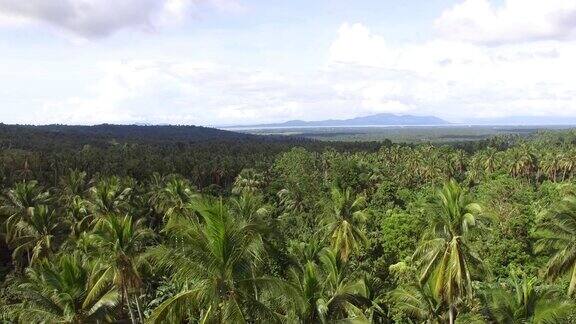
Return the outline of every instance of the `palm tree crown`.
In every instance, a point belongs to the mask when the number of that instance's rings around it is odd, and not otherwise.
[[[192,217],[176,216],[171,218],[164,230],[170,244],[161,245],[152,249],[149,253],[152,263],[162,269],[166,269],[172,274],[170,278],[182,288],[182,292],[162,303],[152,314],[152,322],[181,319],[208,320],[221,323],[228,322],[244,322],[249,320],[245,311],[248,306],[258,312],[264,312],[263,317],[272,320],[277,316],[257,300],[259,287],[274,284],[274,280],[258,276],[257,265],[263,252],[263,248],[259,228],[256,224],[234,217],[222,201],[208,201],[195,202],[195,208],[200,216],[199,221]]]
[[[22,302],[11,306],[8,311],[17,314],[20,322],[29,323],[49,322],[54,323],[72,323],[77,324],[112,320],[113,311],[119,300],[119,296],[116,290],[106,280],[102,280],[104,273],[96,263],[87,262],[77,255],[62,255],[56,261],[50,262],[46,260],[31,268],[27,269],[25,281],[18,288],[18,292],[21,296]]]
[[[326,219],[329,238],[333,249],[337,252],[342,260],[346,261],[353,251],[357,251],[361,245],[365,243],[366,239],[360,227],[367,218],[366,203],[366,198],[360,195],[354,196],[350,188],[343,190],[337,187],[333,187],[331,191],[331,209],[328,213]]]
[[[498,323],[561,323],[566,321],[573,309],[574,305],[567,300],[561,300],[558,296],[558,291],[552,287],[548,286],[538,286],[538,280],[533,277],[528,277],[523,273],[512,269],[510,278],[497,287],[487,290],[484,294],[483,298],[488,309],[488,315],[489,319]]]
[[[570,273],[570,280],[568,294],[573,295],[576,290],[576,196],[569,196],[564,198],[561,202],[550,211],[549,218],[540,225],[536,234],[539,238],[536,245],[536,251],[551,251],[554,253],[547,264],[545,271],[545,276],[549,278],[556,278],[567,273]]]
[[[472,297],[472,281],[471,272],[481,264],[479,259],[468,246],[467,241],[469,231],[477,225],[477,217],[480,211],[480,205],[469,202],[463,190],[456,182],[452,180],[444,185],[439,194],[441,210],[434,218],[429,231],[424,237],[423,241],[414,253],[413,258],[417,262],[420,272],[419,280],[422,285],[429,280],[433,280],[433,293],[441,300],[450,306],[450,321],[453,321],[453,309],[462,297]]]

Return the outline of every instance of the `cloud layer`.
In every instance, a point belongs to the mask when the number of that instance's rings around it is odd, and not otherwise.
[[[344,24],[340,29],[338,37],[332,45],[330,55],[334,68],[348,70],[348,86],[342,77],[338,79],[341,88],[362,93],[373,106],[389,103],[403,103],[397,110],[408,110],[434,112],[460,120],[468,117],[486,117],[512,115],[544,115],[549,114],[576,115],[576,90],[572,86],[576,81],[576,62],[572,59],[576,54],[576,43],[550,40],[516,44],[505,44],[498,46],[483,46],[468,42],[437,39],[426,42],[401,46],[388,46],[380,36],[372,34],[365,26]],[[371,72],[368,77],[365,72],[368,68]]]
[[[514,42],[522,42],[544,40],[559,40],[574,39],[576,35],[576,1],[570,0],[505,0],[503,5],[497,6],[488,0],[466,0],[445,11],[435,22],[435,26],[444,38],[487,44],[498,44]]]
[[[158,26],[185,19],[195,9],[200,5],[207,4],[223,10],[236,10],[241,7],[233,0],[24,0],[0,0],[0,12],[6,20],[24,22],[42,22],[79,36],[87,38],[99,38],[108,36],[119,30],[130,28],[141,30],[152,30]]]
[[[463,121],[477,117],[498,117],[516,115],[547,115],[576,116],[576,40],[573,36],[576,1],[558,1],[508,0],[498,7],[483,0],[465,0],[444,11],[434,22],[439,34],[426,40],[401,43],[388,39],[365,23],[344,23],[332,31],[332,38],[310,62],[304,57],[293,58],[295,68],[270,63],[275,61],[261,36],[220,30],[185,47],[189,39],[151,45],[167,55],[153,55],[151,51],[131,49],[130,45],[118,52],[75,61],[73,69],[65,59],[45,68],[43,61],[21,61],[21,66],[0,62],[4,80],[12,80],[0,88],[4,103],[43,108],[19,115],[19,108],[11,109],[12,122],[91,124],[108,122],[117,123],[139,122],[217,125],[283,121],[293,119],[347,118],[383,112],[435,115],[453,121]],[[37,17],[87,37],[102,37],[123,28],[140,28],[182,19],[199,3],[187,0],[139,1],[125,0],[112,11],[111,1],[65,0],[42,1],[30,0],[26,4],[0,0],[0,10],[15,12],[27,17]],[[55,82],[41,83],[45,75],[65,77],[72,69],[79,78],[74,90],[62,91],[66,87]],[[229,56],[216,56],[209,52],[212,39],[233,45]],[[234,10],[236,1],[210,0],[211,5]],[[33,88],[27,89],[27,78],[35,80]],[[237,59],[236,52],[250,59]],[[90,48],[98,48],[99,42],[92,42]],[[30,70],[28,64],[41,66]],[[140,8],[133,12],[128,9],[132,6]]]

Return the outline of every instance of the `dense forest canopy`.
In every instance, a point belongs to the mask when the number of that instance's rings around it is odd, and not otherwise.
[[[244,135],[202,128],[122,126],[104,125],[96,127],[45,126],[41,127],[0,125],[0,182],[3,188],[0,203],[0,319],[8,323],[98,323],[113,322],[138,323],[333,323],[576,323],[576,130],[540,132],[529,137],[499,136],[486,140],[446,145],[405,145],[386,142],[345,143]]]

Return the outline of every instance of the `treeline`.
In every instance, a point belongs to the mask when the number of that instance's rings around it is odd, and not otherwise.
[[[145,181],[155,174],[179,174],[190,180],[199,188],[208,188],[214,192],[228,191],[237,174],[244,168],[259,168],[264,169],[271,165],[276,155],[295,146],[303,146],[314,151],[321,151],[329,146],[341,151],[353,152],[358,151],[376,151],[383,145],[390,145],[390,143],[336,143],[332,144],[300,138],[257,136],[194,126],[143,126],[121,125],[73,126],[56,125],[38,126],[4,125],[0,123],[0,184],[10,186],[18,181],[33,179],[48,187],[56,186],[61,178],[71,169],[83,170],[90,178],[100,175],[127,176],[139,181]]]
[[[2,281],[0,311],[3,321],[27,323],[46,322],[85,323],[101,322],[200,323],[327,323],[332,322],[397,323],[576,323],[576,131],[543,132],[531,138],[497,137],[486,141],[449,146],[409,145],[335,144],[334,149],[317,142],[271,144],[251,142],[262,158],[257,165],[257,155],[213,151],[218,157],[232,161],[251,156],[237,165],[243,171],[232,175],[228,186],[210,181],[207,186],[189,173],[178,173],[151,162],[145,154],[122,155],[117,146],[161,149],[161,145],[141,140],[136,144],[103,144],[99,149],[108,154],[88,166],[75,163],[79,151],[58,151],[66,162],[55,176],[44,158],[57,152],[44,152],[41,143],[17,154],[36,154],[37,163],[23,158],[27,168],[5,171],[1,210]],[[121,170],[129,159],[140,160],[145,172]],[[170,160],[192,153],[170,150]],[[219,163],[207,147],[204,157]],[[49,174],[40,181],[33,176]]]

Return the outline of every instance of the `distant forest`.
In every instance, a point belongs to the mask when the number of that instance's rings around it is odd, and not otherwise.
[[[576,130],[546,131],[523,135],[504,135],[447,144],[374,142],[326,142],[282,136],[258,136],[190,126],[28,126],[0,125],[0,323],[576,323]]]
[[[55,186],[61,177],[71,169],[81,169],[91,177],[97,174],[106,175],[129,176],[137,180],[146,180],[154,174],[179,174],[189,179],[195,185],[201,188],[209,187],[215,190],[229,189],[235,177],[244,168],[266,168],[272,163],[276,155],[295,146],[302,146],[314,151],[321,151],[329,147],[342,151],[354,152],[359,151],[376,151],[383,145],[390,145],[390,142],[378,143],[325,143],[302,138],[290,138],[283,136],[258,136],[196,126],[148,126],[118,125],[76,126],[53,125],[43,126],[0,125],[0,184],[9,185],[18,180],[34,179],[49,186]]]

